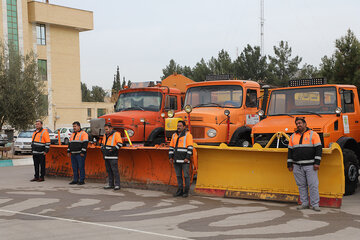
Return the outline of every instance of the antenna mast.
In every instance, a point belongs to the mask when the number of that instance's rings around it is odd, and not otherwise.
[[[261,56],[264,56],[264,0],[260,0],[261,9],[260,16],[261,14],[260,19],[260,26],[261,30],[260,37],[260,48]]]

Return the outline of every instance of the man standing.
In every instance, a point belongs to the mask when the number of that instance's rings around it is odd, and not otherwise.
[[[29,181],[33,181],[32,182],[36,181],[40,182],[44,181],[45,173],[45,156],[48,152],[50,148],[50,138],[47,129],[43,129],[43,122],[40,120],[36,120],[35,126],[36,128],[32,136],[32,141],[31,146],[32,150],[33,158],[35,173],[34,178]],[[41,171],[39,176],[39,166],[41,167]]]
[[[288,155],[287,166],[289,171],[293,171],[294,177],[299,190],[301,205],[297,207],[298,210],[310,208],[309,207],[308,193],[310,193],[310,203],[313,210],[320,211],[319,204],[320,200],[318,186],[319,184],[317,172],[319,170],[322,153],[322,146],[320,138],[318,134],[307,127],[305,119],[306,118],[298,117],[295,120],[297,130],[290,138],[288,149]]]
[[[81,124],[77,121],[76,120],[73,124],[73,131],[69,144],[67,151],[68,152],[68,156],[69,158],[71,155],[71,160],[73,172],[73,180],[68,184],[76,184],[81,185],[85,184],[84,179],[85,181],[85,161],[88,142],[88,135],[85,131],[81,129]]]
[[[101,147],[102,152],[105,163],[106,170],[108,174],[108,185],[104,186],[104,189],[110,189],[114,188],[114,190],[120,190],[120,179],[118,167],[118,152],[121,147],[123,142],[120,133],[115,131],[112,127],[110,123],[105,124],[105,135],[102,142]]]
[[[177,196],[188,197],[190,186],[190,177],[189,173],[190,169],[190,159],[193,153],[193,138],[191,134],[187,131],[186,127],[186,123],[183,121],[179,121],[177,125],[177,132],[174,133],[171,140],[169,150],[169,157],[170,161],[174,166],[177,178],[178,185],[178,189],[174,196],[177,197]],[[183,189],[183,175],[184,173],[185,185],[185,189]]]

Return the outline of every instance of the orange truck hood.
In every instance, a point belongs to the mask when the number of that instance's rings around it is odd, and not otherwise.
[[[293,114],[294,118],[287,116],[269,116],[258,123],[252,128],[252,134],[270,133],[283,132],[288,133],[292,133],[296,130],[295,119],[298,115],[294,115]],[[323,131],[324,127],[337,120],[334,114],[327,115],[322,115],[322,117],[315,115],[300,115],[305,117],[308,127],[317,131]]]
[[[193,108],[192,112],[190,113],[191,121],[194,122],[199,121],[209,123],[213,123],[220,122],[227,117],[224,114],[224,110],[227,108],[213,107],[202,107],[200,108]],[[183,119],[187,118],[188,114],[186,112],[182,111],[175,114],[175,117],[179,117]]]
[[[133,110],[129,111],[125,111],[117,112],[110,114],[104,115],[99,118],[105,118],[107,122],[111,120],[111,124],[115,127],[121,125],[137,125],[144,124],[140,122],[141,117],[145,119],[147,123],[153,124],[162,120],[161,115],[160,117],[160,112],[146,111],[136,110]]]

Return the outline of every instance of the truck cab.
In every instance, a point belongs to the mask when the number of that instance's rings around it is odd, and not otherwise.
[[[260,95],[260,86],[257,82],[241,80],[220,80],[218,81],[207,81],[188,84],[185,97],[184,110],[175,114],[172,118],[166,119],[167,133],[167,137],[171,137],[172,133],[176,130],[176,124],[179,119],[185,120],[188,124],[189,129],[196,143],[201,145],[218,145],[222,143],[226,143],[233,146],[241,146],[246,147],[251,145],[251,127],[259,121],[259,116],[256,114],[259,109],[258,102]]]
[[[158,85],[153,87],[129,88],[119,91],[118,98],[114,106],[115,113],[104,115],[99,118],[105,119],[106,123],[111,123],[115,130],[119,131],[121,133],[124,142],[128,142],[124,130],[126,130],[130,138],[131,142],[137,145],[153,146],[156,144],[160,144],[165,142],[164,118],[167,111],[172,110],[176,112],[181,110],[182,97],[181,92],[179,89]]]
[[[345,190],[346,194],[351,194],[355,191],[358,180],[358,174],[360,151],[359,145],[360,141],[360,114],[358,93],[355,86],[349,85],[326,84],[324,79],[308,79],[304,80],[292,80],[290,87],[280,88],[271,90],[265,111],[260,111],[259,113],[263,119],[252,128],[252,134],[253,142],[258,143],[264,147],[269,141],[275,132],[284,132],[290,136],[296,131],[295,120],[297,116],[305,117],[308,127],[319,134],[323,147],[327,148],[332,143],[337,142],[343,149],[346,185]],[[288,142],[285,137],[281,137],[278,141],[274,141],[269,147],[287,148]]]

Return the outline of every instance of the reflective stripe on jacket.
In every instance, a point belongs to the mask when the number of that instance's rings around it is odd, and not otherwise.
[[[294,164],[305,166],[308,165],[320,165],[321,158],[322,154],[322,146],[321,141],[319,135],[315,132],[308,128],[303,134],[296,132],[290,137],[288,148],[288,155],[287,166],[290,167]]]
[[[176,163],[184,163],[185,158],[190,160],[190,158],[193,153],[193,138],[190,132],[189,132],[185,130],[184,131],[180,133],[180,136],[176,131],[173,135],[170,143],[169,152],[169,157],[170,159],[174,159]],[[179,142],[178,140],[179,137]]]
[[[123,143],[122,138],[120,133],[113,130],[109,135],[105,135],[102,141],[101,147],[104,158],[105,159],[109,160],[118,159],[118,151],[123,145]]]
[[[88,134],[83,130],[78,131],[80,132],[75,132],[71,135],[68,149],[67,151],[72,153],[73,154],[81,154],[79,153],[85,154],[87,150],[88,140]]]
[[[32,136],[32,144],[31,142],[32,152],[34,154],[43,154],[49,152],[50,146],[50,138],[47,129],[43,129],[38,130],[40,131],[35,130]]]

